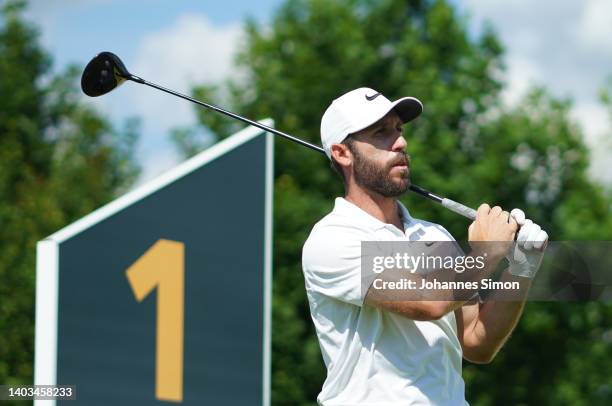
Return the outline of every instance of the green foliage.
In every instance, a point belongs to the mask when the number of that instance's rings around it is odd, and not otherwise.
[[[51,60],[38,43],[38,32],[20,16],[25,2],[9,1],[4,4],[0,16],[0,132],[0,384],[31,384],[33,379],[34,299],[35,275],[35,249],[37,241],[96,208],[127,188],[138,173],[132,158],[134,143],[137,136],[138,122],[131,120],[119,131],[112,128],[107,120],[81,102],[78,88],[80,68],[70,67],[55,77],[50,75]]]
[[[425,102],[424,116],[406,126],[408,152],[413,156],[412,180],[430,190],[476,207],[483,201],[510,209],[519,206],[546,229],[554,240],[612,239],[612,223],[609,197],[585,176],[589,158],[580,129],[568,118],[571,101],[555,99],[543,89],[533,89],[517,108],[507,108],[500,103],[502,48],[492,30],[486,29],[477,37],[468,36],[466,22],[447,1],[288,0],[277,12],[269,28],[247,23],[247,43],[237,60],[246,70],[246,80],[228,84],[229,106],[238,112],[252,118],[273,117],[277,128],[318,144],[320,116],[332,100],[347,90],[362,86],[374,87],[393,99],[410,94]],[[491,366],[466,365],[467,398],[474,404],[602,404],[610,395],[612,345],[610,339],[611,307],[600,303],[576,304],[530,303],[513,337]],[[342,185],[324,157],[279,138],[276,149],[273,334],[273,368],[272,387],[274,404],[313,404],[325,375],[308,309],[301,270],[301,248],[313,224],[331,209],[334,196],[342,195]],[[467,221],[419,196],[407,195],[402,199],[414,216],[443,224],[458,240],[467,238]],[[234,131],[235,122],[203,111],[200,122],[222,138]],[[210,85],[196,89],[212,101],[219,90]]]

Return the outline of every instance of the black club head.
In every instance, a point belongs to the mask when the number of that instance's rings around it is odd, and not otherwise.
[[[118,56],[110,52],[102,52],[97,55],[88,63],[83,72],[81,80],[81,88],[86,95],[93,97],[101,96],[111,91],[122,84],[126,80],[132,76],[128,71],[123,63]]]

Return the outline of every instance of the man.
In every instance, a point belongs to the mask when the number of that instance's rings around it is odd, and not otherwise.
[[[347,93],[332,102],[321,120],[321,138],[326,154],[344,179],[345,197],[336,199],[334,210],[315,225],[303,249],[303,268],[309,304],[327,371],[327,377],[317,401],[322,405],[466,405],[461,368],[462,357],[476,363],[489,363],[516,325],[523,308],[525,291],[519,301],[488,301],[480,303],[477,297],[470,300],[390,300],[366,285],[368,294],[362,295],[361,242],[393,240],[455,241],[443,226],[414,218],[397,199],[409,186],[410,161],[405,151],[407,144],[402,132],[403,125],[420,115],[423,106],[417,99],[406,97],[392,103],[376,90],[360,88]],[[518,280],[527,281],[534,276],[539,264],[540,250],[549,236],[517,209],[510,213],[483,203],[468,231],[470,241],[496,241],[497,250],[487,258],[488,273],[507,255],[510,265],[499,279],[507,281]],[[515,248],[511,243],[519,229],[518,243]]]

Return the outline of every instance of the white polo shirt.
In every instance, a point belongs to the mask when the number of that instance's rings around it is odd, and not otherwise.
[[[361,289],[361,241],[391,240],[454,241],[453,237],[440,225],[412,218],[405,207],[398,202],[402,214],[405,233],[393,225],[382,222],[343,198],[336,198],[334,210],[315,225],[303,248],[302,262],[306,289],[312,317],[328,375],[317,399],[320,405],[330,406],[335,405],[466,405],[462,375],[462,351],[457,336],[457,327],[453,311],[436,321],[419,321],[363,304]]]

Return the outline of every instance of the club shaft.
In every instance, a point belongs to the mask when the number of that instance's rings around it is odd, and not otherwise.
[[[138,83],[143,84],[192,102],[201,106],[215,111],[266,131],[297,143],[301,145],[324,154],[326,153],[323,148],[278,130],[219,107],[196,99],[175,91],[145,80],[135,75],[125,78]],[[477,211],[462,204],[449,199],[440,197],[416,185],[412,184],[408,187],[411,191],[442,205],[448,209],[469,219],[474,221]]]
[[[290,140],[313,150],[324,153],[323,148],[307,142],[303,140],[258,122],[244,117],[219,107],[196,99],[148,81],[135,76],[129,79],[154,88],[192,102],[201,106],[215,111],[236,119],[248,124],[259,128],[266,131]]]

